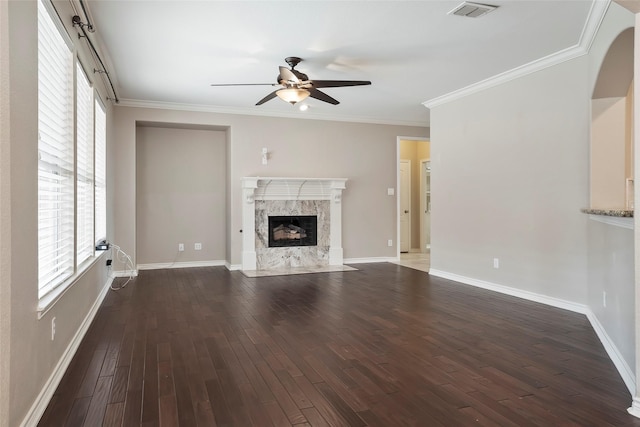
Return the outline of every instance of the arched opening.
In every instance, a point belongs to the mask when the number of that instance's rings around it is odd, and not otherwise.
[[[592,208],[633,209],[634,204],[633,197],[633,79],[634,28],[629,28],[621,33],[610,46],[600,69],[592,97],[590,188],[590,204]]]

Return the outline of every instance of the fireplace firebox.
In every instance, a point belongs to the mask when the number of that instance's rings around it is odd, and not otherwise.
[[[317,216],[313,215],[300,215],[298,216],[268,216],[268,225],[269,247],[287,247],[310,246],[317,246]]]

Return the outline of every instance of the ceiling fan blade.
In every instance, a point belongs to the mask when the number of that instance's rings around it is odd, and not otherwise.
[[[209,86],[216,87],[237,86],[277,86],[276,84],[268,83],[240,83],[236,84],[212,84]]]
[[[311,88],[307,90],[309,90],[310,94],[309,96],[316,99],[335,105],[339,105],[339,101],[338,101],[325,93],[318,90],[314,88]]]
[[[277,90],[272,92],[256,103],[256,106],[261,105],[277,96],[276,91],[277,93]]]
[[[279,82],[285,81],[286,82],[299,83],[300,81],[298,77],[289,69],[285,67],[281,66],[278,68],[280,69]]]
[[[356,86],[367,85],[371,85],[371,81],[359,81],[337,80],[312,80],[311,82],[315,88],[339,87]]]

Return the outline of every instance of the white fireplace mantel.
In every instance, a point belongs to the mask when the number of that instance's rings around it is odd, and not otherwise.
[[[343,265],[342,236],[342,211],[341,206],[342,192],[346,187],[347,178],[302,178],[280,177],[243,177],[242,181],[243,231],[242,264],[242,270],[256,270],[256,251],[255,208],[254,204],[255,200],[330,200],[330,232],[329,265]]]

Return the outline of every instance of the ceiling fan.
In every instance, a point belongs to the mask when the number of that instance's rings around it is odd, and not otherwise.
[[[256,103],[256,105],[261,105],[277,96],[293,105],[309,97],[335,105],[340,104],[337,100],[317,89],[319,88],[340,87],[370,85],[371,81],[345,80],[310,80],[307,75],[294,68],[303,60],[298,57],[288,57],[284,60],[290,67],[290,69],[283,66],[279,67],[280,72],[275,83],[219,84],[210,85],[215,87],[224,86],[250,86],[265,85],[277,87],[282,86],[269,94]]]

